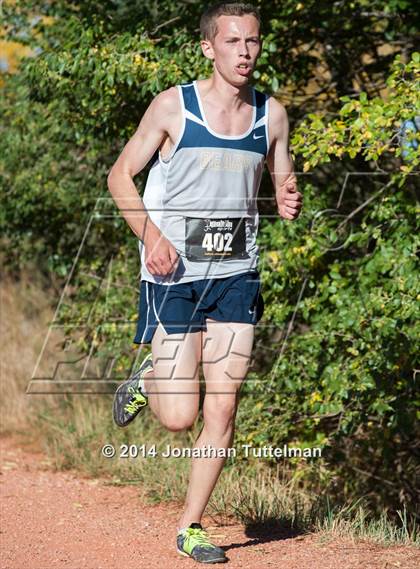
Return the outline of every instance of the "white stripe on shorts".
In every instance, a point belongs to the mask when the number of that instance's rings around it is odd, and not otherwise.
[[[145,281],[146,285],[146,300],[147,308],[146,323],[144,332],[140,342],[142,344],[145,338],[148,328],[149,315],[150,309],[149,296],[149,292],[148,288],[149,282],[147,281]]]

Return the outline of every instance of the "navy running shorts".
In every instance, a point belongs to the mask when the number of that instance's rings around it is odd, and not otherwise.
[[[241,322],[255,325],[262,317],[264,310],[264,304],[261,292],[261,284],[258,271],[254,270],[224,278],[202,279],[186,283],[180,283],[172,285],[164,285],[142,280],[140,286],[139,315],[136,334],[134,344],[150,344],[155,331],[160,322],[167,334],[185,333],[189,332],[206,331],[206,317],[223,322]]]

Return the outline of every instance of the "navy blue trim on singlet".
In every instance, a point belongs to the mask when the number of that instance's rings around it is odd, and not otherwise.
[[[176,151],[182,148],[204,148],[208,147],[227,148],[237,150],[251,151],[266,156],[267,154],[266,124],[263,124],[253,129],[246,137],[238,138],[222,138],[214,135],[208,130],[204,124],[200,124],[191,119],[187,116],[185,120],[185,129]],[[184,108],[204,123],[193,84],[181,84]],[[256,109],[255,124],[265,115],[265,105],[267,96],[263,93],[254,89]]]
[[[259,91],[255,90],[256,106],[256,118],[255,123],[257,124],[260,119],[265,116],[265,111],[266,95]],[[258,135],[264,134],[265,137],[265,123],[259,127],[258,127],[252,132],[259,131],[255,133]]]
[[[184,101],[184,106],[186,110],[188,110],[198,118],[201,120],[204,120],[201,113],[193,84],[181,84],[182,89],[182,93]]]
[[[257,107],[256,114],[256,124],[265,114],[265,109],[266,95],[258,90],[254,89],[256,98],[256,109]]]

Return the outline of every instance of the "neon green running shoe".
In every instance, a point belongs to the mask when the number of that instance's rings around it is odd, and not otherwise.
[[[199,562],[206,563],[213,563],[226,562],[228,560],[223,549],[212,544],[209,540],[207,533],[202,527],[200,523],[194,522],[190,524],[190,526],[177,533],[177,552],[184,556],[190,557]]]
[[[147,395],[144,394],[144,375],[153,369],[152,356],[151,352],[143,361],[138,370],[126,381],[119,386],[115,393],[113,403],[113,417],[116,424],[120,427],[126,427],[148,403]]]

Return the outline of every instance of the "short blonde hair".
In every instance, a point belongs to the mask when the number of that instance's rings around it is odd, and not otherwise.
[[[261,24],[260,16],[258,8],[250,4],[242,3],[238,3],[220,3],[210,7],[202,14],[200,21],[200,26],[201,36],[203,40],[213,41],[218,31],[217,24],[217,18],[222,15],[233,16],[253,15],[257,19],[259,24]]]

